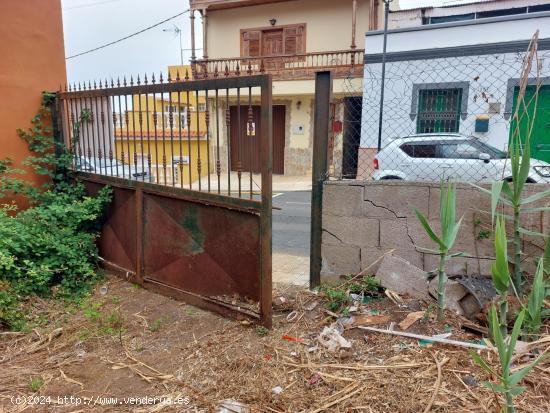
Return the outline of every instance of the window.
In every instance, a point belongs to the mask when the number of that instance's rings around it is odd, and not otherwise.
[[[265,28],[241,30],[241,57],[253,57],[268,56],[300,54],[305,52],[305,36],[306,24],[289,25]]]
[[[460,115],[462,103],[462,89],[457,88],[455,89],[424,89],[418,91],[418,106],[417,133],[458,132],[459,130]]]
[[[205,112],[206,110],[206,103],[198,103],[198,111],[201,112]]]
[[[408,156],[416,158],[436,158],[436,144],[427,142],[420,142],[416,143],[406,144],[402,145],[401,148]]]
[[[452,159],[479,159],[480,150],[468,142],[451,142],[447,143],[445,142],[440,145],[439,150],[440,148],[439,158]]]

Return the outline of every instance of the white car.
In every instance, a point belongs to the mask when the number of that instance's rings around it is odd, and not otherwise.
[[[439,133],[413,135],[393,140],[377,154],[374,160],[374,180],[386,180],[393,179],[413,181],[424,181],[437,182],[443,180],[454,180],[474,182],[488,182],[496,180],[511,180],[512,175],[510,162],[506,153],[487,144],[474,137],[469,137],[461,134]],[[532,159],[529,175],[527,182],[534,183],[550,183],[550,164],[542,161]]]
[[[111,160],[103,158],[101,159],[93,157],[87,158],[89,157],[80,156],[75,158],[75,165],[77,170],[80,171],[94,173],[107,176],[112,176],[134,180],[152,182],[154,179],[148,168],[142,169],[140,165],[134,165],[124,164],[116,159]]]

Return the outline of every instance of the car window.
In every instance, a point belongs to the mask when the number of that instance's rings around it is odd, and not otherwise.
[[[436,158],[436,145],[431,143],[411,143],[409,144],[405,144],[401,146],[401,149],[409,156],[416,158]]]
[[[444,142],[439,145],[439,150],[438,157],[446,159],[479,159],[480,150],[468,142]]]

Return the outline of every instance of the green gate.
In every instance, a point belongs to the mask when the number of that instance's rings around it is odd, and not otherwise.
[[[539,90],[538,100],[536,106],[536,112],[530,140],[530,146],[532,158],[544,161],[550,163],[550,85],[544,85]],[[526,113],[520,109],[519,115],[520,119],[519,129],[522,142],[524,142],[527,135],[529,126],[533,117],[535,106],[534,94],[536,90],[536,86],[529,86],[526,91],[525,102],[528,103]],[[514,101],[512,115],[516,110],[519,87],[516,87],[514,91]],[[516,122],[514,118],[511,124],[510,133],[510,140],[516,127]]]

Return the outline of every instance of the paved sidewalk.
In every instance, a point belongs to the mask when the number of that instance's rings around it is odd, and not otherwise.
[[[280,175],[273,175],[272,180],[272,189],[274,193],[278,192],[295,191],[307,191],[311,190],[312,180],[311,175],[292,176]],[[242,191],[248,193],[250,186],[250,174],[244,171],[241,176],[241,185]],[[261,191],[261,174],[252,174],[253,191]],[[228,173],[220,174],[220,187],[221,191],[227,191],[228,185]],[[238,189],[238,176],[236,172],[232,172],[230,183],[232,192]],[[210,188],[213,190],[218,188],[218,178],[216,174],[210,174]],[[204,189],[208,187],[208,175],[201,179],[201,187]],[[192,185],[198,188],[198,181],[194,181]]]

